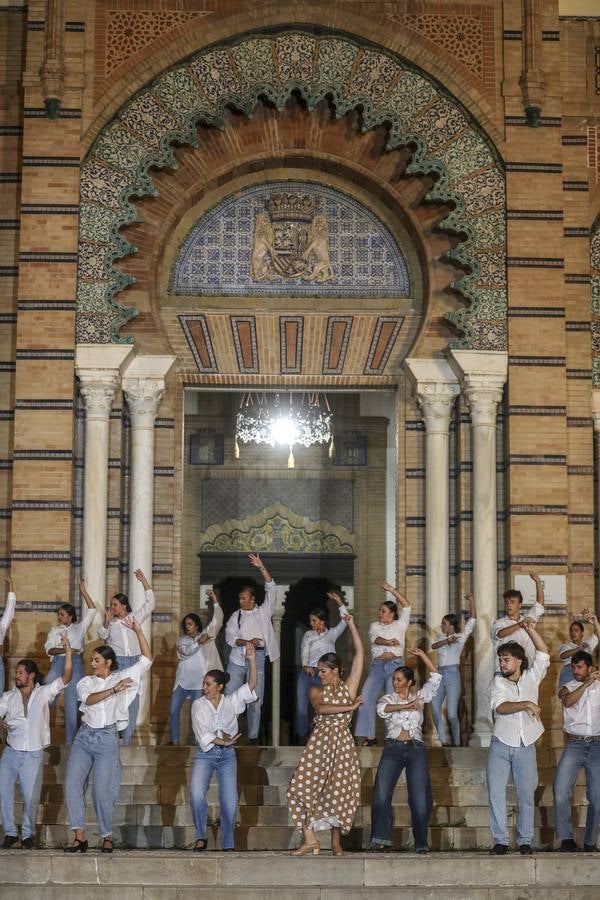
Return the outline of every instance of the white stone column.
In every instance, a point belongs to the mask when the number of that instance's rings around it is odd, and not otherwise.
[[[153,544],[154,481],[154,457],[155,445],[154,424],[157,410],[165,388],[165,377],[174,362],[174,357],[149,356],[135,358],[128,367],[123,377],[123,389],[129,408],[130,422],[130,493],[129,530],[129,564],[128,593],[132,610],[138,609],[144,603],[144,591],[134,574],[136,569],[141,569],[152,584]],[[147,675],[141,692],[138,725],[143,726],[148,723],[150,708],[150,679]],[[142,625],[146,637],[151,641],[151,618]]]
[[[600,390],[594,389],[592,392],[592,412],[594,435],[594,458],[596,481],[596,492],[595,503],[596,515],[599,516],[600,506]],[[596,567],[600,566],[600,523],[597,522],[596,557]],[[596,599],[595,609],[599,610],[598,599]]]
[[[474,687],[474,723],[470,742],[472,746],[488,746],[491,738],[492,722],[489,700],[489,688],[495,669],[495,662],[490,633],[491,625],[497,616],[498,605],[497,586],[497,491],[496,464],[496,417],[498,404],[501,400],[507,376],[508,355],[502,351],[451,351],[451,363],[459,376],[471,415],[472,497],[472,538],[473,584],[478,616],[474,637]]]
[[[122,367],[132,352],[132,347],[125,345],[78,345],[76,353],[76,372],[85,406],[85,439],[84,462],[82,555],[81,573],[85,578],[88,592],[101,609],[105,603],[106,579],[109,426],[111,407],[115,389],[119,382]]]
[[[405,364],[411,376],[426,428],[425,443],[426,535],[426,615],[428,632],[432,634],[439,628],[442,617],[449,611],[449,430],[452,408],[460,389],[457,377],[445,360],[437,359],[427,360],[407,359]]]
[[[280,695],[281,689],[281,657],[271,664],[272,682],[272,703],[271,716],[272,746],[277,748],[280,744],[280,735],[281,699]],[[286,584],[277,584],[277,603],[275,611],[272,618],[273,626],[278,646],[281,647],[281,632],[282,620],[284,612],[284,603],[285,597],[291,585]]]

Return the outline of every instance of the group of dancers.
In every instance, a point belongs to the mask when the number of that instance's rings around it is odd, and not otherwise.
[[[287,790],[290,815],[304,841],[294,855],[319,854],[318,832],[330,828],[333,855],[342,855],[342,836],[350,831],[360,799],[361,773],[357,747],[376,743],[375,716],[382,718],[386,735],[373,788],[371,846],[378,851],[392,848],[392,796],[400,775],[405,770],[416,853],[427,853],[432,794],[423,730],[424,705],[431,702],[440,743],[459,746],[460,655],[476,623],[475,597],[468,595],[470,614],[463,629],[458,615],[447,613],[431,648],[437,653],[438,667],[422,648],[404,648],[411,610],[407,597],[385,581],[381,588],[393,598],[382,602],[368,632],[372,661],[360,695],[365,652],[356,624],[337,590],[327,595],[339,608],[340,622],[330,629],[325,609],[313,609],[303,642],[297,684],[296,728],[307,744]],[[93,773],[92,797],[104,853],[113,853],[112,820],[122,778],[118,743],[129,744],[135,728],[142,678],[152,664],[151,648],[142,627],[155,605],[154,593],[142,570],[135,573],[145,593],[144,603],[133,613],[126,595],[117,592],[111,599],[97,635],[106,642],[92,651],[90,676],[84,676],[81,655],[95,608],[82,579],[80,587],[86,610],[80,622],[72,605],[62,604],[44,647],[52,663],[44,682],[34,660],[20,659],[15,668],[15,687],[0,695],[0,716],[7,729],[7,744],[0,759],[0,813],[4,830],[3,848],[33,848],[45,746],[50,744],[49,709],[61,692],[65,693],[66,738],[71,747],[65,775],[65,799],[72,838],[64,852],[87,852],[85,824],[87,783]],[[258,605],[255,585],[246,585],[239,594],[239,608],[226,623],[225,637],[231,653],[224,672],[214,643],[224,619],[217,595],[209,591],[214,613],[206,626],[195,612],[184,616],[170,714],[170,743],[179,744],[181,709],[186,698],[192,698],[191,725],[197,746],[190,784],[190,804],[196,832],[195,851],[207,849],[207,791],[214,773],[219,787],[221,849],[233,850],[238,801],[235,745],[239,740],[238,716],[246,711],[249,743],[258,743],[266,659],[277,660],[279,651],[272,623],[277,586],[258,554],[249,554],[249,563],[263,579],[265,599]],[[499,668],[489,689],[494,723],[487,768],[493,854],[509,850],[505,787],[512,772],[518,800],[517,846],[522,854],[532,853],[537,772],[535,743],[543,732],[538,701],[539,685],[549,668],[550,653],[534,626],[545,610],[541,579],[535,574],[536,604],[523,616],[521,592],[512,589],[504,593],[505,615],[494,622],[492,633]],[[570,624],[570,641],[560,646],[561,672],[559,696],[563,706],[566,743],[555,780],[556,833],[563,851],[577,849],[571,825],[570,798],[580,768],[586,771],[588,807],[584,849],[594,851],[600,816],[600,676],[591,657],[600,636],[598,617],[584,609]],[[347,627],[353,643],[352,666],[346,676],[335,643]],[[9,574],[6,608],[0,624],[2,640],[14,615],[16,599]],[[20,839],[14,818],[15,786],[20,783],[24,809]],[[406,658],[428,671],[425,683],[417,690],[415,667],[404,664]],[[445,699],[449,731],[441,711]],[[349,726],[357,710],[354,736]]]

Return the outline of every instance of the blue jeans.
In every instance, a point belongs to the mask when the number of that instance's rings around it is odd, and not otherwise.
[[[4,664],[2,656],[0,654],[0,694],[4,693],[5,681],[5,675]]]
[[[257,685],[255,689],[258,699],[254,702],[248,704],[246,709],[247,719],[248,738],[253,740],[258,738],[265,683],[265,650],[260,648],[255,651],[257,675]],[[248,674],[248,661],[243,667],[229,661],[227,668],[230,679],[226,689],[226,694],[231,694],[247,682]]]
[[[376,659],[372,662],[370,670],[361,692],[363,703],[358,710],[355,728],[355,735],[368,738],[375,738],[375,727],[376,707],[379,697],[393,691],[392,678],[394,670],[403,665],[401,658],[383,661]]]
[[[128,724],[126,728],[121,734],[123,746],[127,746],[131,745],[132,738],[135,730],[139,708],[139,694],[137,694],[134,700],[130,705],[128,709]],[[123,670],[132,666],[139,661],[140,657],[138,654],[137,656],[117,656],[116,659],[118,663],[119,670]]]
[[[407,786],[412,828],[416,849],[427,848],[428,827],[432,809],[432,795],[426,750],[423,742],[417,741],[402,742],[394,740],[386,740],[377,771],[373,793],[371,843],[392,846],[392,795],[402,771],[406,768]]]
[[[179,685],[174,690],[171,697],[170,710],[170,738],[173,743],[179,743],[180,737],[180,718],[181,710],[186,699],[190,699],[193,701],[199,698],[203,695],[202,690],[188,690]],[[194,740],[193,735],[192,731],[192,740]]]
[[[92,798],[101,837],[109,837],[112,833],[113,810],[118,798],[121,780],[121,766],[118,734],[116,725],[95,729],[83,723],[78,731],[68,759],[65,778],[65,798],[69,823],[72,830],[84,830],[86,819],[86,793],[90,774],[93,769]]]
[[[234,849],[234,828],[238,806],[237,783],[237,762],[234,748],[215,746],[206,752],[198,750],[195,758],[190,785],[190,803],[197,839],[205,840],[207,831],[207,815],[208,809],[206,797],[213,773],[216,773],[219,792],[221,849]]]
[[[310,688],[314,686],[321,686],[320,678],[316,675],[312,676],[308,675],[302,667],[297,675],[296,692],[295,729],[297,735],[300,740],[305,741],[308,736],[311,722],[309,694]]]
[[[17,836],[18,832],[14,819],[15,785],[19,781],[23,800],[23,821],[21,837],[22,840],[35,835],[37,812],[42,781],[43,765],[43,751],[17,751],[7,744],[0,760],[0,813],[5,836]]]
[[[433,717],[440,741],[444,745],[450,745],[447,728],[442,712],[443,702],[446,698],[446,709],[451,731],[453,746],[460,746],[460,724],[458,716],[458,709],[461,692],[461,681],[459,665],[439,666],[439,672],[442,676],[442,681],[431,703]]]
[[[490,827],[494,844],[508,845],[507,811],[506,806],[506,789],[511,772],[516,792],[518,809],[517,830],[517,846],[532,844],[534,829],[534,797],[538,782],[538,775],[535,743],[528,746],[511,747],[492,735],[486,769],[490,811]]]
[[[84,676],[84,669],[81,654],[73,654],[73,672],[71,681],[63,691],[65,724],[66,744],[72,745],[78,728],[79,704],[77,696],[77,684]],[[62,677],[64,672],[65,656],[63,654],[52,657],[51,666],[44,683],[49,684],[57,679]]]
[[[588,742],[578,740],[567,742],[556,772],[554,787],[555,811],[555,829],[558,840],[572,839],[571,804],[572,792],[580,769],[584,767],[586,778],[586,791],[588,803],[584,843],[591,846],[596,844],[598,828],[600,824],[600,742]]]

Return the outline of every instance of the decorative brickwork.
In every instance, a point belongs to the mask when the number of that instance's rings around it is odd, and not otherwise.
[[[210,11],[200,11],[186,12],[167,10],[139,11],[130,10],[111,10],[106,11],[105,76],[111,76],[119,67],[162,35],[185,26],[197,19],[209,15]]]
[[[482,18],[472,15],[447,15],[437,14],[405,15],[390,14],[390,18],[399,24],[417,32],[445,50],[457,61],[467,68],[480,79],[484,79],[484,24]]]

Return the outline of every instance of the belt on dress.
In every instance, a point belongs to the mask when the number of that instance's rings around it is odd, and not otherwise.
[[[587,736],[577,735],[568,732],[566,733],[567,741],[572,742],[597,743],[600,743],[600,734],[598,735]]]

